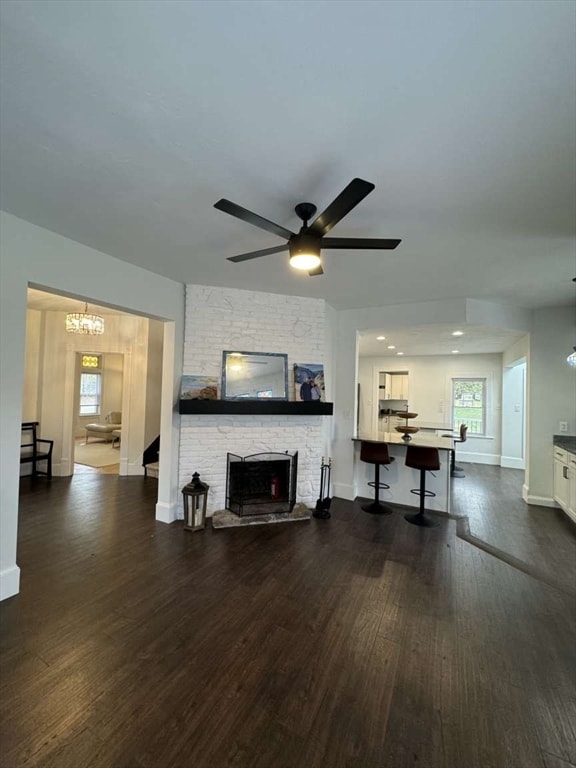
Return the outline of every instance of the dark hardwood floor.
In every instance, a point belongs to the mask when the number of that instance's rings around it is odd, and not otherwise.
[[[568,519],[554,510],[526,506],[519,498],[523,472],[466,464],[467,478],[454,480],[454,517],[468,516],[469,541],[464,520],[441,517],[439,528],[421,529],[404,522],[402,511],[380,518],[361,512],[359,502],[332,501],[332,519],[189,533],[154,521],[156,480],[81,471],[72,479],[54,478],[51,484],[22,480],[18,562],[22,569],[21,594],[0,604],[0,765],[4,768],[468,768],[569,768],[576,765],[576,531]]]

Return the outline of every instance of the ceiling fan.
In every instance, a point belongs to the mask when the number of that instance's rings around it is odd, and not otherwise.
[[[316,214],[317,208],[313,203],[299,203],[294,209],[297,215],[303,222],[299,232],[295,233],[248,210],[226,199],[219,200],[214,207],[285,239],[288,242],[282,245],[242,254],[227,258],[233,262],[241,262],[284,251],[289,249],[291,266],[308,272],[310,276],[323,275],[323,270],[320,255],[321,249],[376,249],[387,250],[396,248],[402,240],[396,239],[368,238],[325,238],[327,233],[375,188],[376,185],[356,177],[345,188],[309,226],[308,221]]]

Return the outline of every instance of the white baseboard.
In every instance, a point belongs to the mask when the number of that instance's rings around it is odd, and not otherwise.
[[[524,470],[525,468],[525,463],[524,459],[520,458],[508,457],[502,456],[500,462],[500,466],[504,468],[510,468]]]
[[[63,457],[60,461],[53,462],[52,468],[52,472],[53,476],[60,477],[67,477],[73,475],[73,470],[74,462],[67,458]]]
[[[528,487],[523,483],[522,490],[522,499],[528,504],[545,507],[552,508],[558,507],[558,506],[552,497],[542,497],[538,496],[530,495]]]
[[[456,452],[456,464],[459,465],[466,462],[479,464],[492,465],[500,465],[500,456],[495,454],[478,453],[470,452],[464,452],[457,449]]]
[[[19,593],[20,579],[20,568],[16,565],[0,571],[0,601],[7,599]]]
[[[119,471],[119,475],[124,476],[144,476],[144,469],[141,463],[130,463],[125,459],[120,459]]]
[[[160,522],[171,523],[178,519],[178,510],[176,505],[163,502],[157,502],[155,509],[155,519]]]
[[[52,477],[67,477],[73,474],[72,468],[74,464],[69,459],[63,458],[61,460],[52,463]],[[20,468],[26,470],[19,472],[21,476],[32,474],[32,465],[28,464]],[[45,470],[45,464],[40,464],[38,469]]]

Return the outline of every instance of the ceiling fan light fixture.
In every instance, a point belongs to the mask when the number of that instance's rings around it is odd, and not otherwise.
[[[310,237],[302,236],[295,239],[289,243],[290,257],[290,266],[298,270],[309,271],[321,266],[319,239]]]
[[[326,238],[325,235],[361,202],[376,187],[373,183],[355,177],[328,206],[324,211],[309,224],[317,211],[316,205],[308,202],[298,203],[293,210],[303,223],[298,234],[224,198],[214,204],[215,208],[264,230],[268,231],[287,241],[290,255],[289,260],[290,265],[297,270],[306,271],[310,277],[324,275],[320,256],[321,248],[351,250],[362,249],[388,250],[395,249],[400,243],[401,239],[381,238]],[[281,245],[228,257],[231,262],[242,262],[285,251],[286,245]]]
[[[308,254],[303,253],[290,256],[290,266],[297,270],[308,271],[317,267],[322,263],[318,255],[312,253]]]

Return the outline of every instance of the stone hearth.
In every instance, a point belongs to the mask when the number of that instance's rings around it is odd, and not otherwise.
[[[297,503],[291,512],[259,514],[255,515],[239,516],[228,510],[220,510],[215,512],[211,519],[213,528],[223,528],[276,523],[306,520],[310,519],[313,511],[303,504]]]

